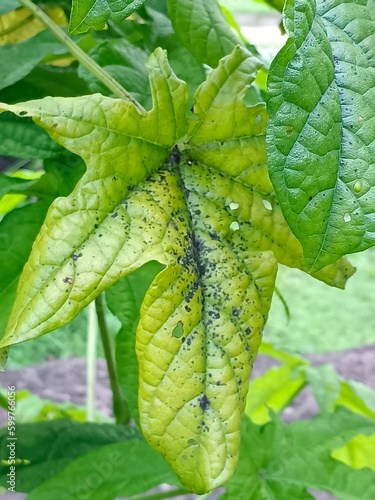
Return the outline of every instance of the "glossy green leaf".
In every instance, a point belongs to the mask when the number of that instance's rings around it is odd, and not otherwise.
[[[138,438],[136,431],[128,426],[118,426],[107,424],[86,423],[82,424],[69,420],[60,419],[54,421],[29,424],[17,424],[17,457],[22,459],[22,463],[17,464],[17,491],[24,492],[30,492],[49,479],[63,471],[66,466],[77,458],[103,446],[121,441]],[[9,456],[7,445],[9,443],[7,429],[1,429],[0,434],[0,448],[2,457]],[[0,462],[0,485],[7,487],[9,468]]]
[[[48,208],[48,203],[42,202],[30,204],[15,210],[6,215],[0,223],[0,336],[3,335],[5,328],[15,296],[17,283],[23,268],[30,253],[32,244],[42,224]]]
[[[230,53],[236,45],[241,45],[241,41],[232,30],[228,24],[216,0],[168,0],[168,11],[175,31],[179,39],[200,62],[207,64],[212,67],[216,67],[220,59]]]
[[[239,465],[233,477],[226,485],[226,493],[222,498],[226,500],[237,498],[243,500],[251,498],[257,499],[272,498],[283,500],[311,498],[306,491],[308,487],[318,490],[326,490],[343,500],[353,500],[358,498],[371,500],[375,493],[375,474],[369,470],[354,470],[331,458],[330,451],[336,448],[358,434],[372,434],[374,427],[374,421],[343,410],[332,414],[321,415],[310,421],[294,422],[285,427],[277,420],[262,427],[255,426],[247,417],[243,423]]]
[[[297,0],[288,2],[284,14],[284,23],[290,38],[271,65],[268,82],[268,110],[270,117],[267,138],[270,175],[286,219],[302,244],[308,268],[315,271],[347,254],[360,251],[374,245],[375,225],[374,221],[375,185],[374,169],[375,147],[375,43],[374,0],[361,0],[351,2],[316,0]]]
[[[0,90],[20,80],[30,73],[35,66],[48,54],[62,54],[66,53],[66,48],[48,31],[44,31],[22,43],[0,46],[0,58],[2,62],[0,69]]]
[[[128,497],[142,492],[157,486],[161,483],[180,485],[175,475],[160,455],[150,448],[145,441],[132,439],[125,442],[104,446],[94,451],[87,453],[73,461],[59,474],[42,484],[28,496],[28,500],[62,500],[66,498],[70,500],[80,500],[85,497],[94,500],[112,500],[116,497]]]
[[[131,416],[137,423],[139,422],[138,399],[138,372],[139,368],[135,348],[135,337],[136,329],[140,316],[139,312],[142,301],[146,292],[157,273],[161,271],[162,267],[158,262],[149,262],[128,276],[126,276],[110,287],[106,292],[106,299],[107,305],[110,310],[120,321],[122,326],[116,337],[116,364],[119,381],[127,402]]]
[[[365,466],[375,472],[375,434],[368,436],[359,435],[350,440],[347,444],[331,453],[332,457],[355,469],[363,469]]]
[[[77,34],[86,32],[91,28],[97,30],[104,29],[108,20],[118,23],[126,18],[143,5],[146,0],[73,0],[69,29],[71,33]]]

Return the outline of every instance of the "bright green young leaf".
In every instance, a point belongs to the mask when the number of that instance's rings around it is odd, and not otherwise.
[[[359,435],[350,440],[347,444],[331,453],[331,456],[335,459],[355,469],[362,469],[366,467],[369,468],[375,472],[375,434],[368,436]]]
[[[306,385],[306,378],[304,370],[294,366],[285,365],[277,368],[272,368],[260,377],[255,379],[250,382],[245,413],[255,424],[263,424],[267,422],[271,419],[270,410],[276,413],[280,413],[300,391]]]
[[[86,423],[82,424],[69,420],[60,419],[54,421],[29,424],[17,424],[17,457],[23,461],[17,464],[17,491],[30,492],[49,479],[63,471],[66,466],[77,458],[103,446],[121,441],[134,440],[139,437],[136,431],[128,426],[118,426],[107,424]],[[7,449],[8,439],[7,430],[3,428],[0,432],[0,443],[1,457],[10,456]],[[9,467],[0,463],[0,485],[7,487]]]
[[[271,65],[268,82],[268,110],[270,117],[267,136],[270,175],[286,219],[303,246],[308,268],[316,271],[345,254],[361,251],[375,244],[374,206],[375,202],[375,41],[374,0],[360,0],[353,2],[314,0],[297,0],[287,2],[284,23],[290,38]]]
[[[116,364],[119,381],[125,396],[131,416],[137,423],[139,422],[138,399],[138,363],[135,350],[135,337],[136,329],[140,316],[139,312],[141,304],[145,294],[156,274],[162,270],[162,266],[156,262],[149,262],[139,269],[118,281],[105,292],[107,305],[110,310],[120,321],[122,326],[116,337]]]
[[[73,0],[69,29],[71,33],[77,34],[86,32],[91,28],[97,30],[104,29],[108,20],[118,23],[125,19],[144,4],[145,0]]]
[[[369,387],[356,381],[343,381],[341,384],[340,393],[335,406],[343,406],[350,409],[352,411],[371,418],[375,420],[375,391]]]
[[[0,223],[0,337],[3,335],[9,316],[16,292],[16,288],[19,277],[30,253],[32,244],[44,220],[48,207],[48,203],[44,202],[30,204],[15,210],[6,215]]]
[[[236,45],[241,45],[241,41],[232,30],[228,24],[216,0],[168,0],[168,11],[175,31],[178,37],[181,41],[197,59],[199,62],[207,64],[212,67],[216,67],[220,59],[232,52]]]
[[[284,500],[312,498],[306,493],[306,488],[329,491],[342,500],[366,499],[371,500],[375,493],[375,474],[369,470],[356,471],[331,458],[330,451],[336,448],[358,434],[372,434],[375,427],[374,421],[344,410],[331,414],[320,415],[311,421],[299,421],[284,427],[278,419],[260,428],[246,418],[243,423],[239,464],[233,477],[226,485],[226,493],[222,498],[227,500],[235,498],[246,500],[250,498],[258,499],[273,498]]]
[[[101,447],[82,456],[73,461],[59,474],[46,481],[37,488],[28,496],[28,500],[63,500],[67,498],[71,500],[79,500],[86,498],[93,500],[112,500],[117,497],[127,497],[138,494],[164,483],[178,486],[180,484],[173,472],[160,455],[150,448],[145,441],[131,439],[126,441]]]
[[[171,72],[163,51],[157,51],[148,62],[154,105],[150,112],[141,114],[128,102],[110,99],[99,95],[72,99],[47,99],[2,108],[12,110],[21,116],[33,116],[34,120],[48,131],[51,137],[82,157],[87,165],[87,171],[69,197],[56,199],[49,211],[45,222],[34,246],[34,250],[24,271],[18,294],[19,305],[15,302],[14,311],[21,307],[24,313],[15,313],[8,326],[7,339],[3,339],[3,346],[36,337],[73,319],[82,308],[112,283],[150,259],[146,253],[139,256],[141,261],[137,262],[141,241],[135,237],[129,244],[133,251],[123,251],[122,261],[117,255],[129,238],[129,227],[124,226],[122,221],[130,220],[123,207],[118,205],[129,191],[154,170],[168,154],[171,147],[184,132],[185,124],[185,87]],[[36,292],[30,295],[30,288]]]

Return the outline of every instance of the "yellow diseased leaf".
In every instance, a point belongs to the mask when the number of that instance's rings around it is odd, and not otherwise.
[[[19,43],[31,38],[45,29],[43,23],[34,17],[28,9],[24,8],[19,8],[0,16],[0,46],[3,45]],[[62,8],[57,6],[47,6],[45,9],[46,14],[53,19],[54,22],[60,26],[67,26],[68,21]]]

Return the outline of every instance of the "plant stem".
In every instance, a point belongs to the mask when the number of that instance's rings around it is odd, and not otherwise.
[[[41,21],[82,65],[91,73],[95,76],[114,94],[118,97],[130,101],[134,105],[138,112],[143,114],[145,110],[118,82],[101,67],[76,44],[51,18],[41,9],[30,0],[18,0],[22,5],[27,8],[33,13],[35,17]]]
[[[104,297],[101,293],[95,300],[96,309],[98,320],[99,329],[104,349],[113,397],[113,409],[116,423],[121,424],[128,424],[131,418],[127,403],[124,396],[118,379],[115,360],[110,339],[110,337],[105,317]]]
[[[178,496],[189,494],[188,490],[182,489],[176,489],[174,490],[166,491],[149,495],[138,495],[130,497],[129,500],[163,500],[167,498],[172,498]]]
[[[94,303],[90,303],[88,307],[87,332],[86,375],[86,420],[89,422],[95,422],[96,394],[96,371],[97,349],[97,329],[98,325],[97,316]]]

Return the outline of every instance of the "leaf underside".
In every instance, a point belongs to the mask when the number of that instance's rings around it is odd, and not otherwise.
[[[312,0],[295,0],[294,7],[289,1],[284,12],[285,26],[290,38],[272,63],[268,83],[268,110],[270,117],[267,136],[270,175],[286,219],[303,246],[308,268],[315,271],[336,260],[344,254],[361,251],[375,244],[375,41],[375,0],[359,0],[355,2]]]
[[[20,281],[17,298],[2,347],[36,337],[68,322],[88,303],[117,280],[151,260],[156,260],[165,266],[148,289],[141,307],[136,343],[139,366],[139,401],[141,425],[146,438],[170,463],[188,489],[198,493],[212,490],[231,476],[237,461],[241,421],[252,363],[257,353],[271,301],[278,262],[305,269],[301,246],[286,224],[276,200],[267,174],[264,135],[267,117],[263,104],[248,109],[241,101],[260,64],[244,49],[237,47],[207,78],[195,95],[195,119],[185,122],[186,88],[171,72],[162,52],[158,50],[149,63],[154,108],[140,116],[130,104],[96,95],[79,99],[47,99],[19,106],[3,106],[21,115],[31,116],[58,142],[84,158],[88,170],[69,197],[58,199],[53,203]],[[319,273],[316,277],[341,288],[354,269],[343,259]],[[171,148],[185,134],[187,140],[177,148]]]

